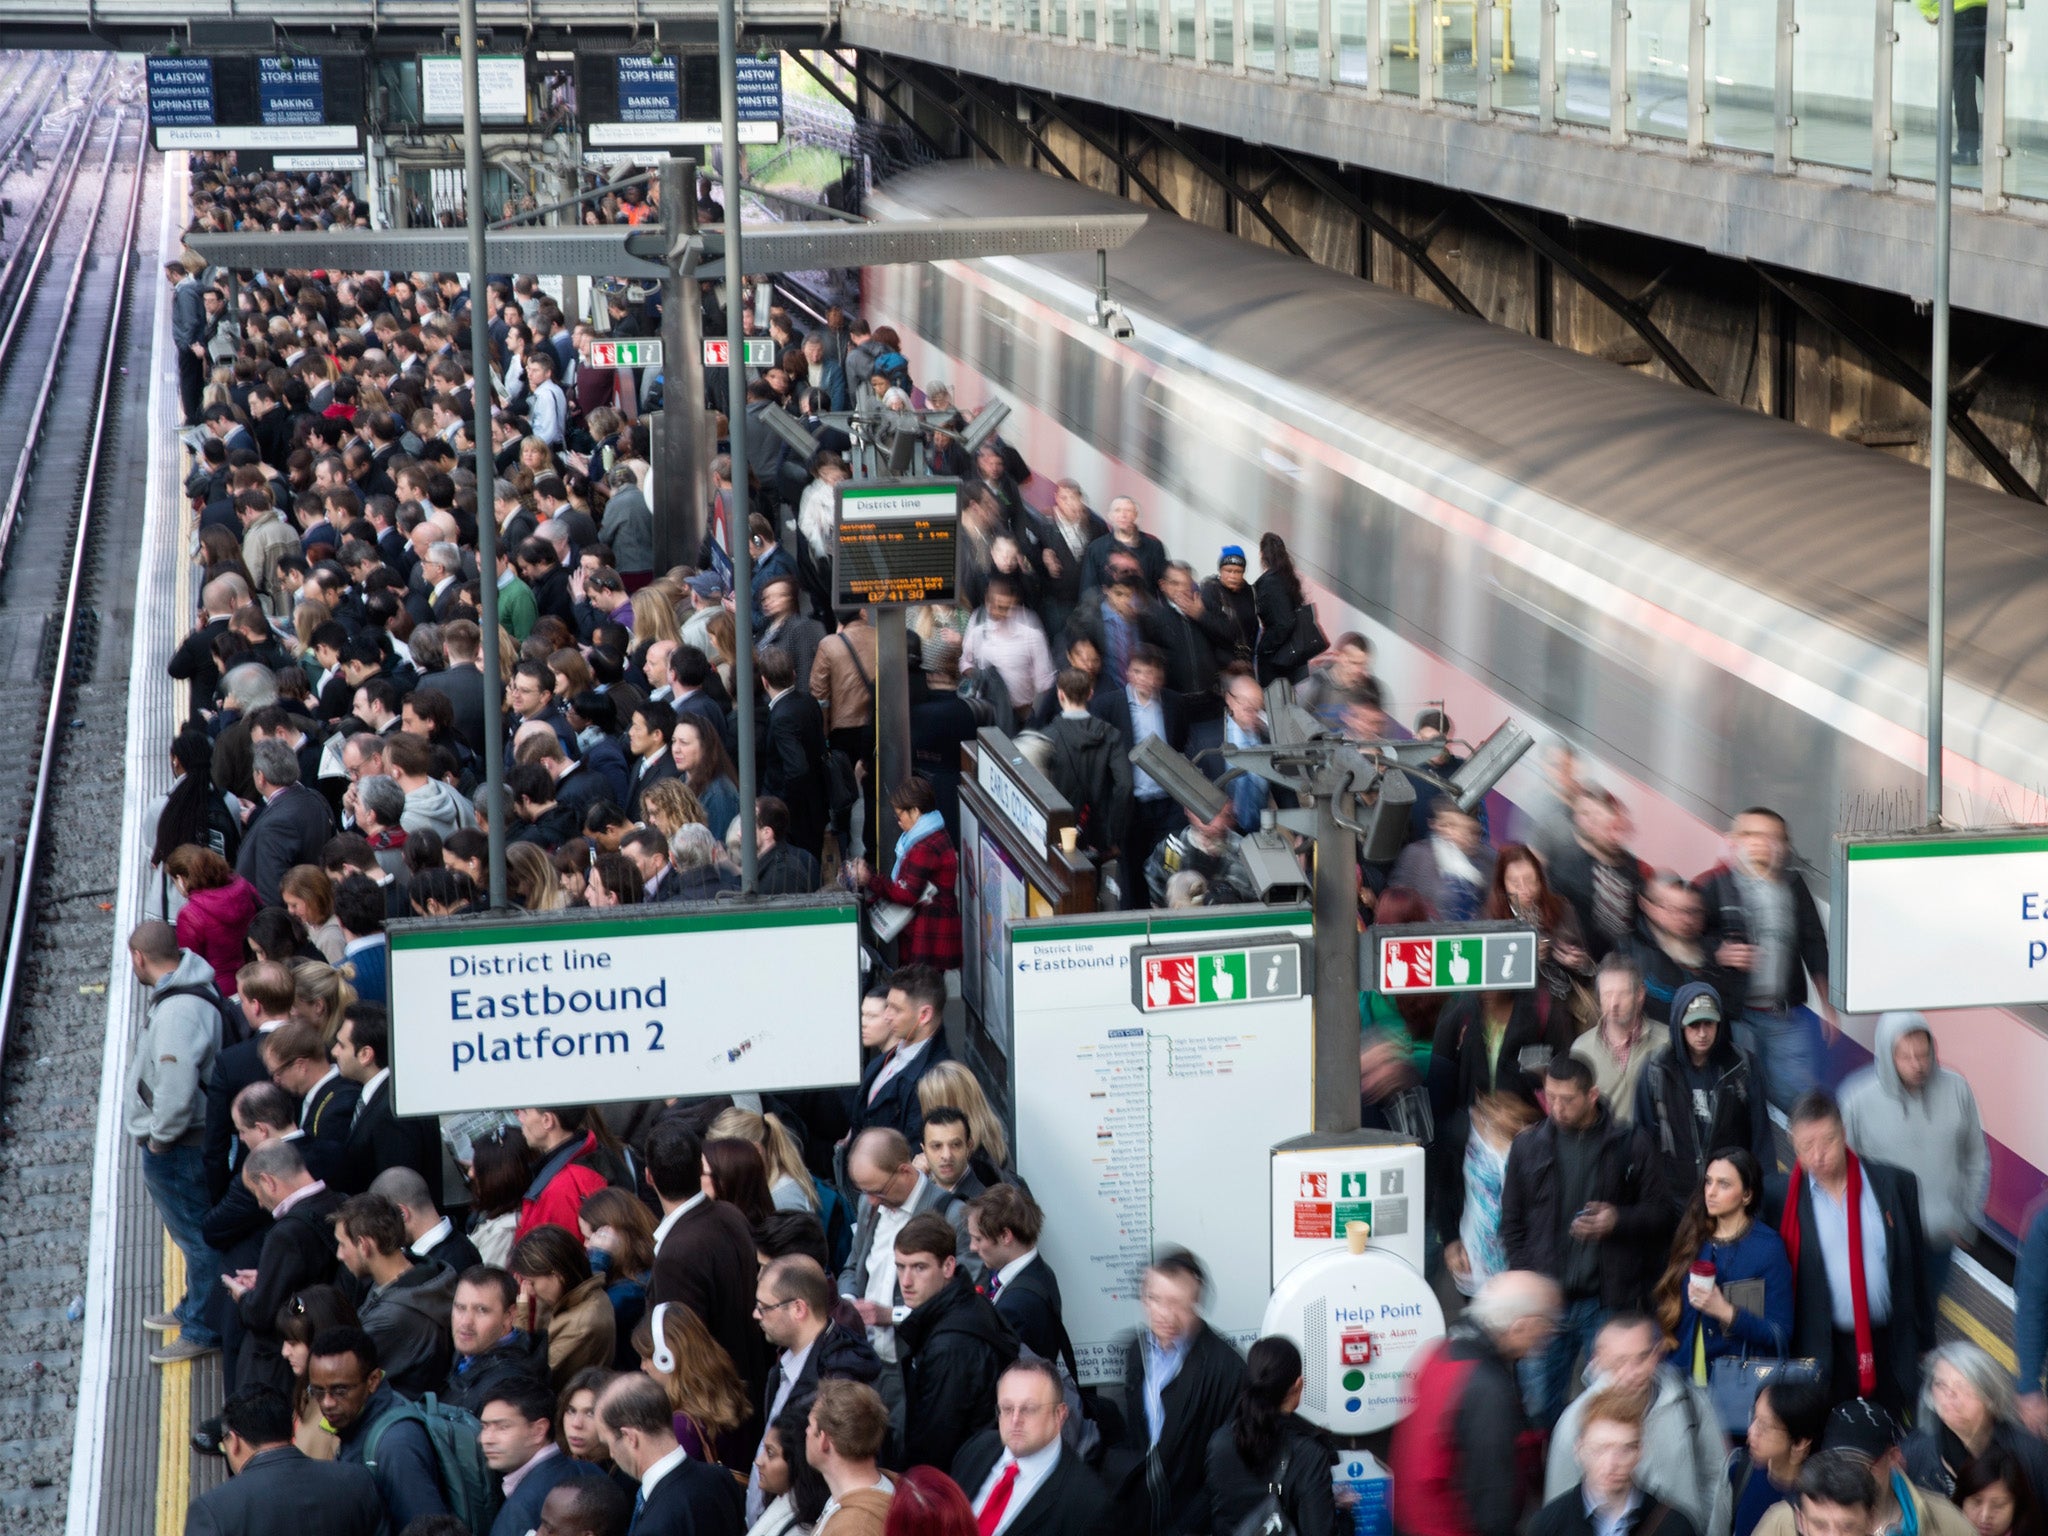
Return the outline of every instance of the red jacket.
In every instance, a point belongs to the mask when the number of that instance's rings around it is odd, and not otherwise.
[[[878,870],[870,876],[869,891],[878,899],[915,907],[914,914],[898,941],[898,965],[921,963],[942,971],[959,968],[962,962],[961,920],[957,900],[958,856],[950,837],[941,829],[919,840],[904,856],[901,882],[893,881]],[[928,890],[932,894],[929,902],[919,903]]]
[[[1394,1493],[1393,1527],[1398,1536],[1513,1536],[1528,1497],[1536,1443],[1528,1436],[1514,1371],[1479,1329],[1462,1324],[1424,1354],[1411,1369],[1414,1409],[1394,1427],[1388,1458]]]
[[[216,988],[224,997],[235,995],[237,972],[246,959],[245,940],[249,925],[262,904],[254,885],[237,874],[226,885],[192,892],[176,918],[175,931],[179,946],[197,953],[213,967]]]
[[[520,1217],[513,1236],[515,1244],[541,1226],[554,1224],[581,1238],[578,1215],[584,1198],[608,1185],[607,1177],[591,1164],[599,1147],[595,1135],[586,1132],[581,1144],[567,1143],[543,1161],[522,1201]]]

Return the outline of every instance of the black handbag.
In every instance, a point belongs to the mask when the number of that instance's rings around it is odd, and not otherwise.
[[[1267,1487],[1256,1505],[1240,1519],[1230,1536],[1296,1536],[1296,1527],[1288,1517],[1283,1502],[1284,1481],[1292,1451],[1283,1454]]]
[[[1266,658],[1268,667],[1276,673],[1293,673],[1328,650],[1331,645],[1317,620],[1314,603],[1303,602],[1295,610],[1292,631],[1282,645]]]

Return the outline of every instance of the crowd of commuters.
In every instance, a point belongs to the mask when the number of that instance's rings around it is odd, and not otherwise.
[[[530,912],[712,900],[739,884],[737,619],[719,547],[658,572],[645,425],[660,381],[584,363],[575,321],[526,277],[489,280],[491,357],[470,359],[469,291],[453,275],[210,272],[196,259],[171,268],[200,609],[169,670],[189,690],[171,794],[153,810],[151,912],[129,943],[149,1004],[126,1107],[152,1197],[186,1258],[188,1294],[149,1320],[163,1364],[221,1352],[228,1402],[194,1439],[238,1474],[192,1506],[193,1531],[911,1536],[1112,1531],[1228,1536],[1278,1514],[1304,1536],[1341,1529],[1329,1440],[1300,1416],[1304,1362],[1283,1338],[1239,1348],[1206,1325],[1201,1262],[1164,1250],[1147,1266],[1118,1379],[1083,1387],[1040,1236],[1058,1218],[1018,1182],[1000,1120],[942,1027],[962,940],[956,894],[960,746],[988,723],[1012,732],[1070,804],[1111,899],[1133,908],[1252,900],[1238,844],[1285,796],[1241,776],[1215,819],[1195,821],[1130,756],[1147,739],[1190,753],[1269,740],[1263,686],[1284,677],[1321,722],[1358,739],[1399,735],[1362,635],[1325,637],[1280,537],[1222,549],[1203,575],[1167,550],[1128,495],[1095,512],[1077,481],[1027,503],[1030,468],[999,438],[965,453],[959,415],[930,433],[933,468],[964,478],[961,601],[913,622],[912,776],[885,787],[874,762],[876,636],[868,614],[829,606],[830,491],[848,475],[821,410],[952,403],[941,384],[915,384],[895,333],[839,314],[811,333],[771,310],[779,360],[750,385],[743,410],[801,415],[829,446],[803,464],[765,427],[711,470],[723,525],[755,558],[756,861],[764,895],[843,887],[908,913],[859,1022],[868,1060],[856,1090],[614,1106],[536,1105],[453,1156],[434,1126],[392,1113],[386,921],[481,911],[486,881],[485,741],[503,745],[509,899]],[[1425,1142],[1431,1270],[1464,1311],[1422,1363],[1391,1453],[1401,1536],[1678,1536],[1871,1536],[1883,1529],[2044,1536],[2048,1230],[2028,1234],[2019,1390],[1968,1345],[1926,1354],[1953,1251],[1982,1214],[1989,1170],[1974,1101],[1917,1014],[1884,1019],[1873,1066],[1833,1097],[1820,1087],[1827,940],[1778,815],[1759,807],[1734,818],[1726,862],[1692,880],[1638,860],[1625,807],[1557,752],[1547,805],[1468,816],[1421,779],[1406,847],[1362,875],[1362,919],[1517,919],[1540,935],[1537,989],[1361,1005],[1362,1119]],[[354,224],[363,211],[340,185],[200,166],[193,218],[209,228]],[[473,391],[492,397],[493,505],[476,501]],[[483,694],[483,602],[497,616],[505,699]],[[1412,724],[1453,771],[1452,720],[1428,708]],[[608,330],[650,332],[647,303],[611,297]],[[617,193],[603,216],[658,214],[652,185]],[[1770,1109],[1787,1116],[1795,1164],[1780,1176]],[[478,569],[481,517],[497,528],[497,569]]]

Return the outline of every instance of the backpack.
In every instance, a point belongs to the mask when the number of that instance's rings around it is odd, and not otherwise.
[[[499,1504],[494,1477],[483,1456],[479,1441],[480,1423],[476,1416],[460,1408],[444,1404],[431,1391],[416,1402],[403,1403],[371,1426],[365,1438],[363,1463],[374,1475],[377,1452],[386,1431],[396,1423],[408,1420],[422,1424],[435,1459],[438,1481],[451,1514],[473,1531],[488,1531]]]
[[[216,1012],[220,1037],[219,1049],[240,1043],[250,1037],[245,1018],[239,1011],[230,1012],[216,986],[209,982],[181,984],[165,988],[152,997],[148,1006],[151,1012],[160,1003],[171,998],[183,996],[197,997],[207,1002]]]

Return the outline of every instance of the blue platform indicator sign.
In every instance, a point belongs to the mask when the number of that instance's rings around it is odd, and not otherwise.
[[[631,123],[674,123],[680,118],[681,90],[678,63],[674,56],[623,55],[617,59],[617,96],[619,121]]]
[[[257,62],[257,85],[260,120],[265,126],[297,126],[318,125],[324,122],[324,78],[322,61],[316,58],[292,57],[258,57]]]
[[[151,56],[146,61],[147,85],[151,122],[154,127],[210,127],[215,125],[214,81],[212,60],[201,58]]]
[[[741,57],[736,60],[737,116],[740,122],[780,122],[783,115],[781,56],[777,53],[762,57]]]

